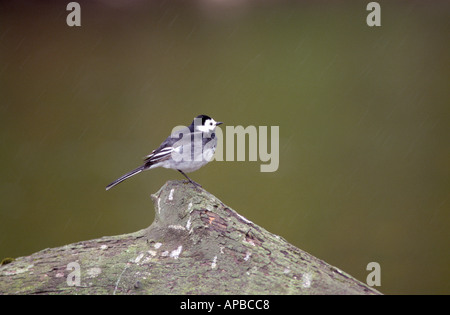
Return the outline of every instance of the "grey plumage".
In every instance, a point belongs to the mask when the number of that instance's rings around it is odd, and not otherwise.
[[[211,160],[216,148],[217,139],[214,131],[216,126],[222,124],[205,115],[200,115],[195,118],[191,125],[173,133],[161,143],[161,145],[144,158],[144,164],[115,180],[106,187],[106,191],[127,179],[145,170],[160,167],[169,168],[177,170],[187,178],[190,182],[196,186],[201,186],[188,177],[184,172],[192,172],[207,164]]]

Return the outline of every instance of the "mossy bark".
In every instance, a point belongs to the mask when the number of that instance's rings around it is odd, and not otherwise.
[[[152,197],[155,207],[155,220],[151,226],[135,233],[101,238],[43,250],[26,257],[21,257],[0,267],[0,294],[378,294],[380,293],[338,269],[290,244],[282,238],[267,231],[243,217],[206,191],[180,181],[169,181]]]

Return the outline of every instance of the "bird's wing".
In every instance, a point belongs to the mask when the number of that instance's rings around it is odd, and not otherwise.
[[[173,147],[166,147],[164,148],[157,148],[159,149],[153,151],[151,154],[147,155],[144,159],[145,162],[150,162],[153,164],[159,162],[160,162],[169,158],[173,150]]]
[[[173,152],[180,153],[183,151],[183,147],[190,145],[192,149],[194,145],[198,145],[201,149],[202,144],[205,140],[209,141],[210,139],[203,138],[203,134],[201,131],[197,132],[190,132],[188,128],[186,128],[174,133],[170,136],[156,149],[152,151],[152,153],[144,157],[144,161],[148,163],[149,162],[152,164],[163,161],[169,158]]]

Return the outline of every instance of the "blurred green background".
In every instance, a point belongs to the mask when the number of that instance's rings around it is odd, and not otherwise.
[[[450,85],[449,1],[380,1],[382,27],[367,27],[367,1],[155,1],[81,1],[81,27],[67,27],[67,1],[0,1],[0,201],[0,258],[28,255],[41,249],[89,239],[132,232],[149,226],[154,218],[150,196],[168,180],[184,178],[173,170],[157,169],[141,174],[106,192],[106,184],[141,164],[141,158],[155,149],[176,125],[189,124],[194,116],[205,113],[232,126],[280,126],[280,167],[276,173],[260,173],[260,162],[215,162],[190,175],[194,180],[244,216],[295,245],[366,282],[366,265],[373,260],[381,265],[381,292],[388,294],[450,294],[449,190],[450,186]]]

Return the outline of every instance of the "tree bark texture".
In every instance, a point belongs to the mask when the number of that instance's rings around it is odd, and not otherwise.
[[[0,294],[380,294],[379,292],[340,270],[290,244],[281,237],[269,232],[240,215],[211,194],[186,182],[169,180],[152,198],[155,209],[155,220],[149,227],[134,233],[91,240],[43,250],[26,257],[21,257],[0,267]]]

